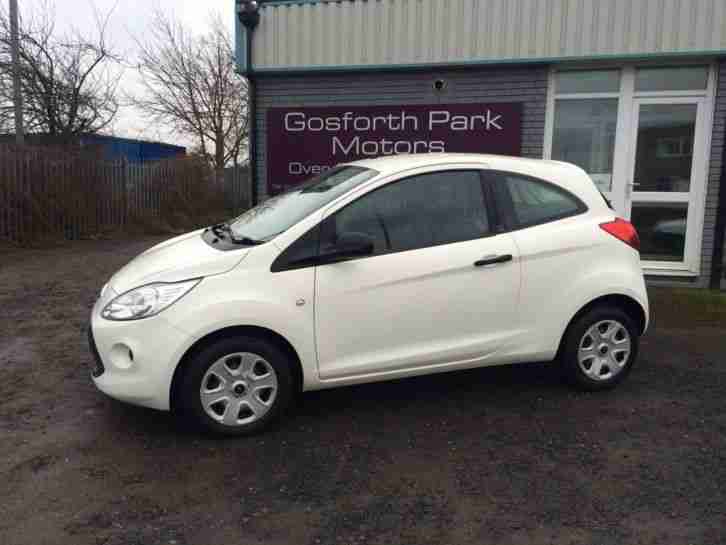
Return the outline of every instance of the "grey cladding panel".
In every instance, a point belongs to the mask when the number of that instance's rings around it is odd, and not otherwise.
[[[633,55],[693,54],[726,50],[726,2],[722,0],[358,0],[329,2],[291,2],[283,4],[263,4],[260,23],[254,35],[254,66],[264,70],[305,69],[311,67],[356,67],[536,59],[618,57]],[[242,46],[244,37],[238,25],[237,41]]]

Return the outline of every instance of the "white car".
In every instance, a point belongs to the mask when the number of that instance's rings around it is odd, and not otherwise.
[[[109,279],[93,309],[89,337],[95,361],[92,373],[96,386],[110,396],[134,404],[181,413],[208,430],[232,435],[259,431],[281,415],[297,392],[484,366],[555,360],[573,384],[592,391],[612,387],[625,377],[636,360],[639,339],[648,325],[648,301],[638,253],[638,236],[632,225],[616,216],[585,172],[567,163],[485,155],[435,154],[387,157],[337,166],[302,186],[272,198],[231,221],[171,239],[141,254]]]

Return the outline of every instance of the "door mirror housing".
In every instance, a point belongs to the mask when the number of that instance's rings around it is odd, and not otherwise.
[[[336,244],[321,252],[319,259],[320,263],[330,263],[358,257],[362,257],[372,255],[374,251],[374,240],[369,234],[358,232],[344,232],[339,235]]]

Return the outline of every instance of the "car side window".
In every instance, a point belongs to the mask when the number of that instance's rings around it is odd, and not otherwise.
[[[283,271],[303,268],[316,265],[319,249],[319,240],[320,226],[316,225],[290,245],[273,263],[271,267],[271,272],[279,272]]]
[[[495,173],[489,176],[492,181],[500,209],[503,209],[505,214],[513,216],[506,222],[510,228],[525,227],[553,221],[578,214],[586,210],[585,205],[573,195],[554,185],[544,181],[511,173]]]
[[[443,171],[410,177],[387,185],[361,197],[326,220],[321,233],[321,248],[334,245],[341,233],[348,232],[365,233],[374,239],[374,255],[398,252],[475,239],[490,234],[490,225],[484,198],[482,180],[478,171]]]

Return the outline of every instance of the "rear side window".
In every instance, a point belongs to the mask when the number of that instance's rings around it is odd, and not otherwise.
[[[533,178],[516,174],[504,173],[493,173],[492,181],[500,208],[504,208],[504,214],[509,216],[507,223],[510,228],[526,227],[553,221],[582,213],[586,210],[586,206],[578,198],[566,191],[550,183]]]
[[[477,171],[443,171],[408,178],[385,186],[361,197],[327,220],[322,232],[321,247],[334,244],[340,234],[344,232],[359,232],[369,234],[375,241],[374,255],[404,251],[481,238],[491,232],[485,203],[481,177]]]

